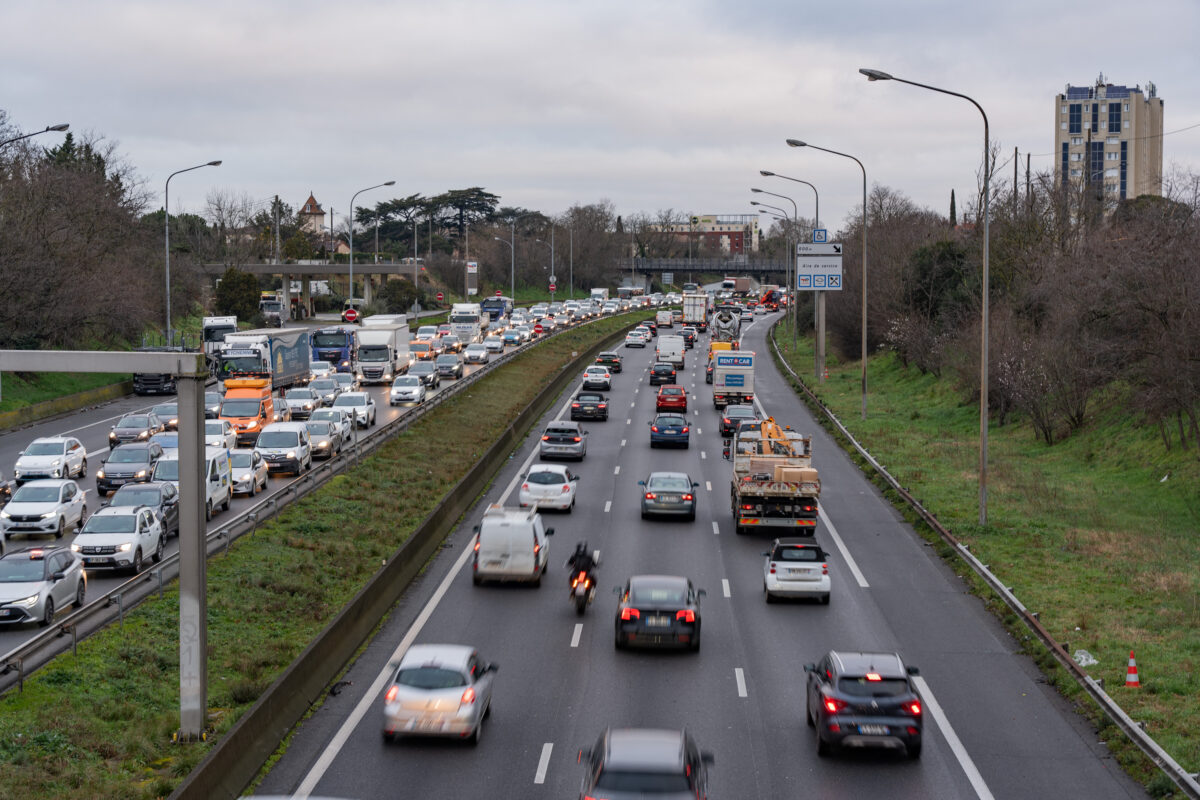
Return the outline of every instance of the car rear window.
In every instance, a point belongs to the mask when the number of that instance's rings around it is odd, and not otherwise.
[[[682,417],[676,416],[661,416],[656,419],[656,424],[660,426],[674,427],[685,426],[687,421]]]
[[[683,590],[669,587],[657,586],[633,587],[630,593],[633,604],[646,603],[663,604],[670,603],[684,604],[686,598]]]
[[[649,484],[648,488],[658,491],[687,491],[691,489],[691,485],[687,479],[674,477],[661,477],[652,479]]]
[[[778,561],[814,562],[823,560],[824,556],[823,552],[816,548],[786,547],[777,547],[772,558]]]
[[[538,471],[530,473],[527,479],[529,483],[541,485],[552,485],[564,483],[566,478],[560,473],[549,471]]]
[[[679,395],[683,394],[683,390],[678,387],[663,387],[660,394],[667,395]]]
[[[594,788],[612,791],[622,791],[648,793],[677,793],[690,791],[689,780],[684,774],[603,770],[598,778]]]
[[[425,666],[414,668],[401,668],[398,672],[394,682],[400,685],[421,689],[428,689],[432,690],[453,688],[467,685],[467,681],[459,671],[437,667]]]
[[[907,679],[901,678],[884,678],[880,680],[869,680],[865,677],[857,677],[841,676],[838,681],[838,690],[847,695],[866,697],[893,697],[900,696],[910,693]]]

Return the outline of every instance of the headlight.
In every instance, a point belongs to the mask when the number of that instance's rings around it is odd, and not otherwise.
[[[70,547],[72,551],[76,552],[80,552],[82,548],[82,546],[78,544],[72,544]]]
[[[149,431],[144,431],[140,433],[139,432],[138,438],[140,439],[144,439],[149,437]]]
[[[62,463],[60,459],[55,459],[51,464],[52,467],[59,467]]]
[[[286,454],[286,458],[291,459],[295,459],[296,455],[295,451],[290,451]]]
[[[98,470],[96,474],[96,478],[102,479],[106,476],[104,470]]]
[[[108,435],[109,440],[112,441],[118,439],[117,435],[114,431],[110,431]]]
[[[11,515],[6,511],[0,511],[0,518],[8,519]]]
[[[129,552],[132,548],[132,543],[123,543],[116,548],[120,552]]]
[[[248,481],[252,479],[252,474],[246,474],[237,478],[238,482],[244,482]]]
[[[135,479],[141,479],[147,477],[149,471],[145,470],[140,470],[134,475]]]
[[[330,446],[330,442],[326,441],[322,441],[317,444],[318,449],[319,448],[326,448]]]
[[[383,380],[391,380],[393,376],[392,375],[391,373],[385,373],[383,377]]]
[[[50,511],[40,515],[44,519],[51,519],[57,515],[57,511]]]
[[[30,608],[37,603],[40,595],[34,595],[23,599],[12,601],[10,605],[26,608]]]
[[[304,409],[307,410],[311,410],[312,407],[311,403],[306,402],[304,405]]]

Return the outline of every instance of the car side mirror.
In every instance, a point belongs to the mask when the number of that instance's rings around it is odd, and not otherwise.
[[[63,580],[65,577],[65,573],[61,571],[52,574],[52,580],[56,582]]]
[[[765,551],[760,554],[764,557],[770,557],[771,555],[771,551]]]
[[[546,528],[544,532],[546,536],[550,536],[554,535],[555,529],[551,527],[552,528]]]
[[[694,488],[698,488],[699,484],[698,482],[692,482],[691,485]]]
[[[23,450],[17,453],[18,456],[23,456],[25,451]]]
[[[214,483],[218,483],[220,480],[220,476],[218,475],[212,475],[210,478],[210,482]]]
[[[698,598],[705,597],[707,594],[706,590],[702,589],[700,589],[696,591],[696,595]]]
[[[803,665],[803,671],[810,673],[816,673],[816,667],[815,663],[807,663]]]
[[[914,676],[920,675],[918,667],[914,666],[907,666],[906,669],[907,674]]]
[[[715,757],[713,753],[709,752],[701,752],[701,761],[707,765],[711,765],[715,764]]]

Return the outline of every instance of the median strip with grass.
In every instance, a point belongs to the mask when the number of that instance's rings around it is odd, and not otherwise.
[[[1104,682],[1109,694],[1191,773],[1200,770],[1200,669],[1200,536],[1200,465],[1195,450],[1165,449],[1157,430],[1135,424],[1121,405],[1099,397],[1089,425],[1050,447],[1041,443],[1029,423],[1015,415],[1006,425],[991,424],[989,434],[988,527],[978,526],[978,406],[946,381],[904,366],[890,352],[873,357],[869,365],[869,415],[861,420],[860,366],[829,361],[829,378],[821,386],[812,381],[812,337],[801,337],[793,352],[791,331],[785,322],[776,328],[776,339],[787,361],[871,454],[1007,584],[1070,653],[1084,649],[1099,661],[1087,671]],[[1116,731],[1106,737],[1130,772],[1154,791],[1171,785]],[[1038,660],[1059,689],[1082,706],[1091,707],[1068,674]],[[1124,688],[1129,651],[1135,650],[1142,688]]]
[[[126,614],[124,625],[111,627],[80,643],[78,655],[64,654],[25,681],[24,690],[0,696],[0,798],[149,798],[167,795],[310,641],[422,521],[519,413],[561,370],[574,352],[582,351],[630,324],[619,316],[567,331],[528,351],[424,416],[349,472],[342,473],[233,545],[228,554],[210,560],[208,569],[209,715],[212,735],[206,743],[173,745],[170,738],[178,725],[178,594],[174,589]]]

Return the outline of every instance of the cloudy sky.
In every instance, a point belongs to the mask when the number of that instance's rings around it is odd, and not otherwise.
[[[758,176],[761,168],[811,181],[821,191],[823,221],[836,230],[861,197],[861,174],[850,160],[784,145],[789,136],[855,155],[866,164],[869,179],[944,212],[952,188],[961,199],[972,194],[982,151],[982,124],[976,109],[962,100],[895,83],[868,83],[856,70],[866,66],[971,95],[988,111],[993,139],[1006,152],[1032,153],[1034,171],[1051,169],[1056,96],[1066,84],[1087,85],[1102,73],[1111,84],[1154,84],[1165,103],[1167,132],[1200,124],[1200,4],[1195,0],[998,0],[904,0],[703,2],[526,0],[206,2],[112,0],[80,2],[39,1],[3,4],[5,44],[0,51],[0,107],[25,131],[60,122],[113,141],[161,202],[162,182],[173,171],[217,158],[225,163],[172,180],[172,211],[203,212],[205,196],[213,188],[300,205],[310,192],[342,216],[356,190],[394,178],[397,186],[359,196],[359,203],[477,185],[499,194],[503,203],[558,213],[573,204],[610,199],[619,212],[748,213],[751,185],[795,196],[803,216],[813,214],[810,188]],[[1200,126],[1166,136],[1164,169],[1200,172]],[[61,134],[45,134],[37,142],[50,146]]]

